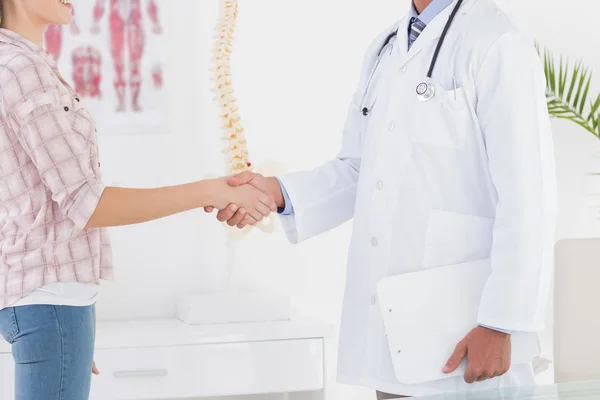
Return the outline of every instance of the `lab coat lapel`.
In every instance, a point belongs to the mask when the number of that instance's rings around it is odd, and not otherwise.
[[[398,25],[397,36],[397,41],[394,47],[398,51],[402,58],[406,57],[408,50],[408,29],[407,29],[409,22],[409,18],[405,16],[405,17],[401,19]]]
[[[459,0],[454,0],[451,4],[438,14],[426,27],[408,51],[403,54],[403,64],[408,62],[425,48],[437,44],[437,40],[440,38],[444,28],[450,16],[458,1]],[[400,25],[400,31],[404,33],[404,37],[399,39],[404,41],[404,49],[408,49],[408,36],[409,22],[407,17],[403,25]],[[469,0],[463,0],[463,3],[458,13],[459,15],[467,12],[473,2]]]
[[[397,41],[394,47],[403,59],[405,57],[408,51],[408,33],[409,17],[412,13],[413,5],[413,0],[404,0],[406,9],[406,13],[403,18],[399,21],[397,33]]]

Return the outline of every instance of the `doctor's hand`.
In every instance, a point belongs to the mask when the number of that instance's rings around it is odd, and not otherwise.
[[[443,370],[444,373],[450,373],[456,370],[466,356],[468,363],[467,371],[464,376],[465,382],[470,383],[478,382],[493,378],[504,374],[509,370],[511,363],[511,345],[510,336],[511,335],[479,326],[469,332],[465,338],[456,346],[455,350]]]
[[[271,196],[256,188],[251,185],[231,185],[228,178],[221,178],[216,181],[219,186],[215,192],[217,198],[214,207],[220,210],[229,210],[232,204],[244,209],[246,213],[244,218],[251,218],[256,221],[260,221],[271,213],[277,210],[274,200]]]
[[[245,171],[237,175],[228,178],[227,182],[230,186],[237,187],[245,185],[249,185],[272,197],[277,207],[283,207],[284,200],[279,183],[276,179],[272,177],[268,178],[256,173]],[[241,229],[248,225],[254,225],[259,221],[249,215],[243,205],[240,209],[239,204],[231,204],[226,208],[221,210],[217,215],[217,219],[222,222],[226,222],[230,226],[236,226]],[[205,211],[209,213],[214,211],[214,207],[205,207]]]

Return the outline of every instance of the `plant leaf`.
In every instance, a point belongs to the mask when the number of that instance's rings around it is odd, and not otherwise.
[[[561,54],[560,63],[560,76],[559,87],[558,92],[560,97],[564,97],[564,92],[567,79],[568,64],[568,60],[564,69],[563,68],[563,57]]]
[[[584,65],[581,60],[576,61],[572,69],[569,60],[561,55],[558,64],[558,75],[555,61],[551,51],[546,47],[541,55],[539,44],[536,43],[536,48],[543,59],[544,70],[546,77],[546,93],[548,112],[553,117],[568,120],[580,126],[600,138],[600,103],[600,95],[593,101],[588,100],[591,86],[592,71]],[[585,110],[589,104],[589,114]]]
[[[575,66],[574,68],[573,75],[569,91],[566,100],[566,102],[570,104],[571,102],[572,95],[576,84],[577,79],[579,75],[579,71],[580,67],[578,62]]]
[[[596,113],[598,110],[600,106],[600,94],[599,94],[595,102],[596,103],[591,103],[591,107],[590,112],[588,119],[588,123],[590,121],[595,121],[596,117]]]
[[[585,87],[584,92],[581,99],[579,109],[579,114],[583,115],[584,109],[587,103],[587,98],[589,91],[591,83],[592,73],[590,70],[588,70],[587,83]]]
[[[572,104],[573,108],[577,109],[578,107],[582,89],[585,82],[587,72],[585,67],[581,66],[581,73],[579,76],[579,82],[577,92],[574,100]],[[574,78],[576,78],[575,75]]]

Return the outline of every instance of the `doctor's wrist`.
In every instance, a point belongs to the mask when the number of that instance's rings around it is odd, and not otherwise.
[[[267,180],[269,189],[269,193],[273,198],[277,207],[280,208],[285,208],[285,202],[282,191],[281,186],[278,180],[274,177],[268,177]]]

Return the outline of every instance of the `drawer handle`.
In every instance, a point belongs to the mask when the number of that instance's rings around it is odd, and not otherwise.
[[[114,377],[118,379],[137,378],[161,377],[168,376],[168,370],[164,369],[160,370],[148,370],[120,371],[116,371],[113,373]]]

